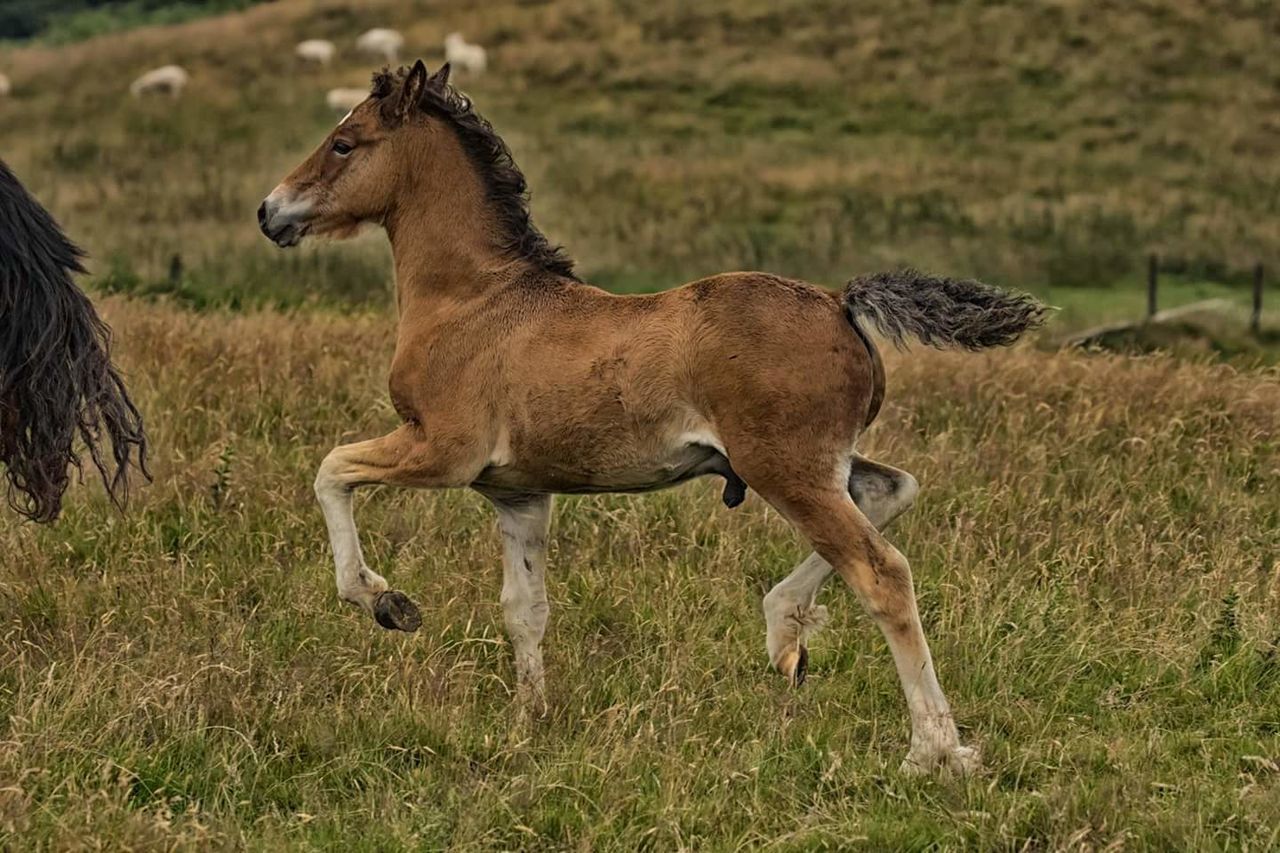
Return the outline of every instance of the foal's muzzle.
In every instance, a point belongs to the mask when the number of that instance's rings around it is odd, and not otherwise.
[[[306,233],[311,205],[307,202],[293,200],[278,188],[262,202],[257,212],[259,228],[265,236],[282,249],[297,245]]]

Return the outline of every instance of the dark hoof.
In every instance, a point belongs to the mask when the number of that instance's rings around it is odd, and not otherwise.
[[[807,673],[808,653],[806,647],[801,646],[799,650],[799,657],[795,669],[793,678],[795,687],[799,687],[804,683]]]
[[[387,590],[379,595],[374,604],[374,616],[379,625],[386,629],[413,632],[421,626],[421,617],[417,606],[404,594],[395,590]]]

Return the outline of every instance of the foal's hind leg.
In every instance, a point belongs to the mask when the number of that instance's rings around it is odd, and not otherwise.
[[[860,456],[853,456],[848,483],[849,492],[858,507],[877,530],[882,531],[896,518],[911,507],[919,490],[918,482],[910,473]]]
[[[832,570],[831,565],[816,552],[809,555],[800,565],[765,596],[763,605],[767,626],[767,648],[771,663],[796,686],[803,684],[807,668],[808,655],[806,642],[822,627],[827,617],[826,608],[815,604],[818,592]],[[860,510],[878,530],[884,530],[891,521],[910,507],[918,491],[917,481],[908,472],[855,455],[851,463],[849,491]]]
[[[808,662],[807,641],[823,627],[828,616],[826,606],[816,605],[816,595],[832,570],[832,566],[815,551],[764,596],[763,607],[767,629],[766,644],[771,664],[795,686],[801,685],[805,679]]]
[[[855,592],[883,633],[892,652],[912,721],[911,749],[901,768],[905,772],[936,771],[966,773],[977,767],[977,752],[961,745],[948,703],[939,685],[917,610],[909,565],[901,553],[884,539],[848,495],[837,489],[805,488],[779,481],[760,485],[748,475],[747,479],[809,538],[818,554],[831,563]]]
[[[545,633],[549,612],[545,586],[546,545],[553,500],[550,495],[531,495],[518,497],[490,498],[497,510],[504,551],[504,579],[501,598],[507,630],[514,652],[517,681],[517,698],[522,710],[540,714],[546,711],[545,682],[540,644]]]

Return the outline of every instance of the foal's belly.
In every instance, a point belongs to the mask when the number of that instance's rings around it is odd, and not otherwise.
[[[727,459],[715,448],[705,444],[686,443],[655,454],[635,454],[621,453],[615,458],[537,460],[504,459],[485,468],[472,485],[506,491],[542,493],[584,494],[620,492],[645,492],[670,487],[695,477],[711,474],[725,475],[731,470]]]

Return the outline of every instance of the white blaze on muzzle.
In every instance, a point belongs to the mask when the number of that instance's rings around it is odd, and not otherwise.
[[[264,201],[259,210],[259,223],[263,234],[281,247],[289,247],[297,244],[305,234],[314,206],[312,201],[306,196],[301,196],[290,188],[282,185],[275,188]]]

